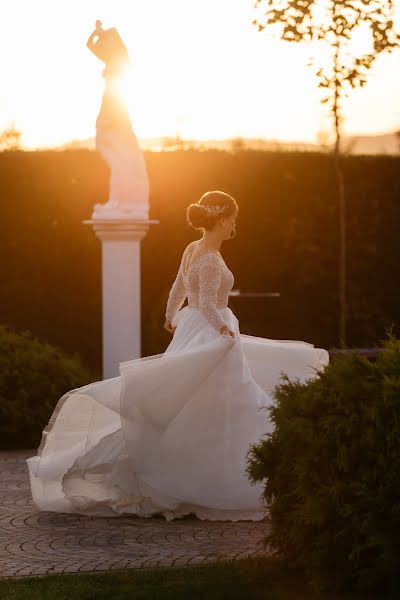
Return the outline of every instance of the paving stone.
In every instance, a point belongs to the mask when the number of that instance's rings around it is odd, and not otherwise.
[[[55,573],[71,573],[150,568],[161,566],[182,566],[206,564],[223,559],[232,559],[265,554],[263,541],[270,527],[268,519],[259,522],[243,521],[234,523],[223,521],[202,521],[194,517],[167,521],[159,517],[145,519],[130,515],[109,518],[40,511],[34,505],[31,497],[28,470],[25,459],[35,454],[35,450],[0,452],[0,577],[22,577]]]

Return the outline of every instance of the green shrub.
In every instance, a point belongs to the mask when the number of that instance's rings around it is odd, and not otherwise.
[[[400,340],[390,334],[383,344],[385,350],[380,353],[375,363],[356,355],[339,357],[314,379],[302,384],[284,377],[284,382],[275,388],[275,404],[269,411],[275,427],[272,433],[250,448],[247,467],[251,482],[265,482],[264,496],[272,521],[272,530],[266,541],[288,565],[306,570],[313,588],[322,589],[379,592],[381,597],[387,593],[398,593],[400,557]]]
[[[58,400],[67,391],[81,386],[94,380],[81,364],[79,354],[69,356],[59,349],[33,337],[30,331],[17,333],[4,326],[0,326],[0,443],[2,448],[30,448],[39,446],[42,430],[47,423]]]

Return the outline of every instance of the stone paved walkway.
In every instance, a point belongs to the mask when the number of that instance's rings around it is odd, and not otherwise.
[[[209,563],[221,559],[232,559],[263,554],[262,543],[268,529],[268,521],[255,522],[245,521],[238,522],[206,521],[190,518],[167,521],[162,517],[145,519],[132,516],[108,518],[39,511],[33,504],[30,494],[29,477],[25,458],[35,455],[36,451],[20,451],[16,452],[0,452],[0,577],[17,577],[55,573],[96,572],[117,569],[148,568],[158,566],[180,566]]]

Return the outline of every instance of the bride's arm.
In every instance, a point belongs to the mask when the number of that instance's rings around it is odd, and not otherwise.
[[[212,256],[208,255],[199,268],[199,307],[202,313],[212,326],[220,333],[229,328],[217,310],[217,295],[221,281],[221,267]],[[220,330],[224,327],[223,331]]]
[[[183,256],[182,258],[177,275],[169,293],[168,299],[167,303],[165,316],[168,321],[172,321],[173,318],[177,312],[181,307],[186,298],[186,290],[183,279]]]

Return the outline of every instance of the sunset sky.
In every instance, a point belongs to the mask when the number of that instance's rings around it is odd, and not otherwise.
[[[176,136],[199,139],[245,137],[315,142],[317,133],[330,128],[325,108],[319,102],[320,95],[313,72],[307,65],[311,49],[281,42],[266,32],[258,33],[252,23],[255,13],[252,0],[14,0],[0,4],[1,85],[0,104],[0,128],[5,128],[13,121],[23,133],[22,143],[27,148],[50,146],[94,136],[96,119],[100,106],[104,80],[101,76],[103,65],[86,47],[86,40],[94,28],[96,19],[102,20],[104,28],[116,26],[128,48],[133,66],[129,84],[126,89],[132,122],[138,137]],[[347,102],[345,132],[351,134],[369,134],[389,132],[400,128],[400,51],[379,58],[371,71],[368,86],[354,92]]]

